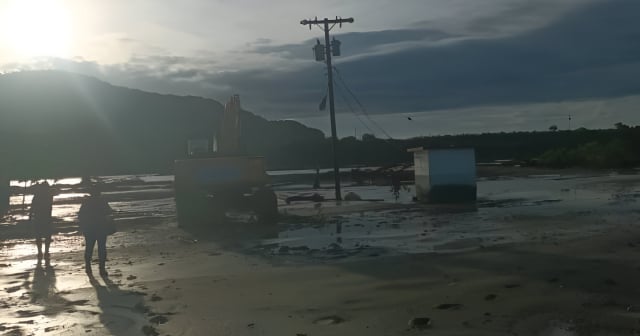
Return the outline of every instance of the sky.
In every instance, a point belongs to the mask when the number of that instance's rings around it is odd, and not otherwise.
[[[640,101],[640,47],[640,0],[425,0],[310,1],[296,0],[192,0],[170,1],[146,0],[0,0],[0,72],[10,72],[37,69],[55,69],[95,76],[110,83],[153,92],[203,96],[224,102],[231,94],[240,94],[244,108],[269,119],[293,119],[329,133],[329,113],[317,108],[327,89],[325,65],[314,60],[311,48],[323,34],[320,29],[300,26],[301,19],[316,18],[353,17],[356,22],[333,28],[332,34],[342,42],[342,55],[336,58],[336,105],[339,137],[373,132],[378,137],[402,138],[421,135],[531,130],[545,130],[555,124],[559,129],[611,127],[614,123],[640,124],[636,107]]]

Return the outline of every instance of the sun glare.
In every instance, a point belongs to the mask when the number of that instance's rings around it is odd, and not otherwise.
[[[69,56],[72,31],[70,13],[64,4],[56,0],[15,0],[7,2],[1,10],[0,18],[5,42],[12,51],[21,57],[55,56],[60,57]]]

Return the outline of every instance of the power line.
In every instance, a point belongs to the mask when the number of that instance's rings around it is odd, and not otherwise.
[[[347,106],[351,112],[355,115],[358,120],[367,130],[373,134],[375,134],[375,130],[374,132],[364,121],[361,117],[355,110],[351,104],[345,96],[340,86],[338,86],[338,91],[339,95],[342,100]]]
[[[346,83],[339,70],[334,66],[334,69],[341,84],[347,91],[358,105],[363,113],[371,123],[377,127],[386,137],[393,140],[393,138],[387,133],[385,129],[380,126],[368,113],[365,107]]]

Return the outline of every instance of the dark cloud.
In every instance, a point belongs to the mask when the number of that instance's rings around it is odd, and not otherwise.
[[[616,97],[640,92],[640,42],[640,25],[636,23],[636,14],[640,12],[640,3],[633,0],[618,0],[598,3],[576,11],[543,28],[508,38],[488,39],[466,39],[401,50],[393,53],[376,55],[338,63],[340,74],[372,113],[420,111],[486,105],[498,105]],[[256,102],[255,107],[270,116],[282,117],[313,113],[326,88],[322,65],[310,59],[309,43],[299,45],[262,48],[259,52],[282,52],[297,57],[309,59],[309,67],[282,72],[269,69],[209,74],[205,80],[210,83],[224,83],[238,92],[244,93]],[[344,50],[370,48],[393,42],[424,39],[424,31],[401,30],[342,35]],[[438,38],[447,38],[443,33]]]
[[[556,0],[538,0],[536,1],[514,1],[506,2],[495,8],[493,15],[483,16],[473,19],[466,24],[466,30],[471,32],[480,33],[499,33],[506,27],[526,26],[531,25],[536,26],[547,21],[549,17],[553,17],[559,11],[563,11],[563,4],[572,8],[576,6],[571,3],[578,1],[566,0],[560,2]],[[592,0],[579,0],[586,4]]]
[[[373,52],[386,45],[398,44],[403,42],[432,41],[438,41],[452,36],[444,32],[428,29],[403,29],[399,30],[390,30],[367,32],[360,32],[340,34],[333,35],[342,42],[344,52],[350,55],[359,55]],[[293,59],[311,59],[313,55],[312,48],[316,43],[316,37],[299,44],[292,44],[273,46],[259,46],[252,51],[259,54],[277,54],[282,57]],[[318,31],[318,37],[323,45],[324,43],[324,35]]]
[[[575,11],[546,27],[512,37],[495,39],[470,39],[436,45],[430,45],[343,62],[338,65],[345,79],[369,107],[370,111],[378,113],[412,111],[496,104],[508,104],[616,97],[640,92],[640,31],[637,16],[640,11],[640,2],[633,0],[618,0],[596,3]],[[274,74],[270,79],[288,93],[274,95],[272,99],[297,97],[298,107],[310,91],[308,69],[300,72],[298,77],[287,74]],[[238,85],[242,85],[243,75],[236,72]],[[322,94],[322,88],[316,79],[318,97]],[[293,101],[283,100],[283,107],[292,105]],[[298,49],[282,46],[293,54]],[[344,49],[351,48],[345,38]],[[315,105],[315,100],[309,100],[306,104]],[[250,76],[253,81],[251,86],[256,86],[256,81]],[[260,85],[269,85],[265,80]]]

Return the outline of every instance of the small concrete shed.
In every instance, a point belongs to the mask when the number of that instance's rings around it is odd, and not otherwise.
[[[445,148],[425,149],[421,147],[407,150],[414,154],[415,179],[416,199],[421,202],[432,203],[445,203],[472,202],[476,200],[477,195],[475,150],[471,148]]]

